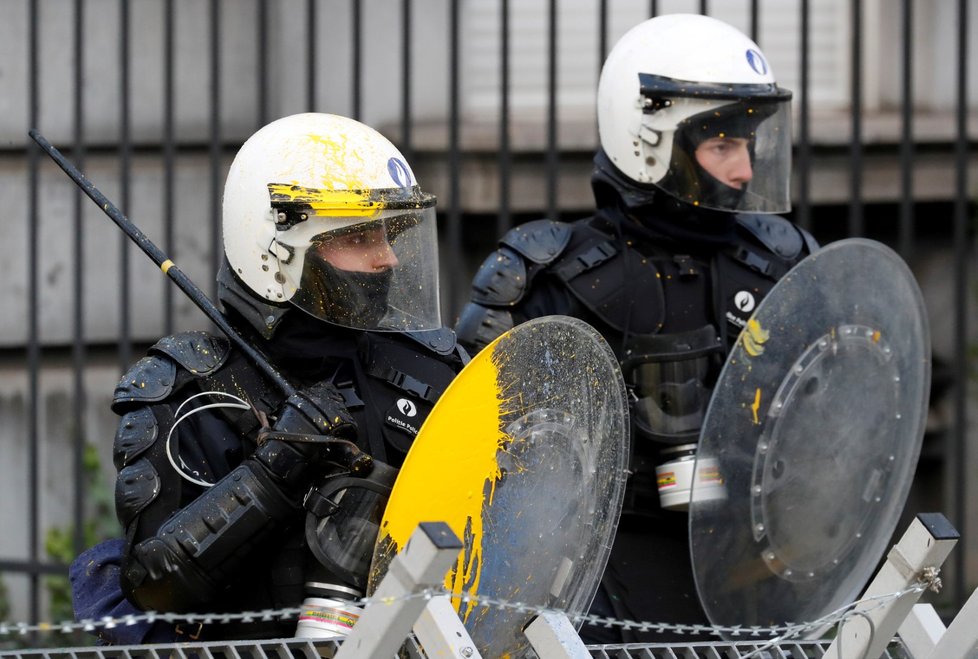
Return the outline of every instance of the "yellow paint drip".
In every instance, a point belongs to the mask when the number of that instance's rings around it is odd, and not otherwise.
[[[496,368],[491,360],[492,345],[476,357],[452,383],[422,427],[397,480],[384,516],[381,532],[381,544],[389,539],[395,552],[404,547],[419,522],[445,521],[466,545],[446,579],[446,589],[454,595],[477,595],[482,572],[484,530],[483,509],[490,503],[501,474],[497,457],[507,436],[500,430],[501,401]],[[457,609],[461,601],[456,597],[452,599]]]
[[[761,399],[761,389],[757,387],[755,394],[755,398],[751,408],[753,416],[753,422],[755,425],[759,425],[759,419],[758,412],[760,407]]]

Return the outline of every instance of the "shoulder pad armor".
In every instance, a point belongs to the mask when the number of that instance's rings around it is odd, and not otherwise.
[[[154,442],[158,435],[158,424],[155,416],[149,407],[139,407],[123,415],[117,429],[113,449],[113,461],[117,470],[121,470],[128,465],[132,463],[134,459],[145,452]]]
[[[141,459],[121,470],[118,474],[115,493],[116,509],[119,520],[124,529],[149,504],[156,498],[160,491],[161,487],[160,479],[155,469],[148,459]]]
[[[456,326],[459,342],[474,355],[500,335],[513,328],[514,322],[512,315],[509,310],[488,308],[475,303],[469,303],[463,308]]]
[[[121,406],[127,403],[146,403],[159,402],[168,396],[173,390],[176,377],[176,364],[170,359],[161,355],[149,355],[137,361],[122,378],[115,388],[113,395],[112,407],[114,411],[119,412]]]
[[[781,258],[790,260],[799,257],[806,245],[800,229],[783,217],[775,215],[747,214],[738,214],[736,217],[737,225],[745,230],[773,253]]]
[[[809,254],[816,252],[821,247],[813,235],[803,228],[795,224],[796,228],[802,236]]]
[[[488,256],[478,270],[472,281],[472,300],[478,304],[501,305],[512,305],[519,301],[525,292],[527,281],[527,269],[523,258],[508,247],[502,246]]]
[[[444,356],[450,355],[455,351],[457,342],[455,332],[449,328],[438,328],[438,329],[422,331],[411,331],[403,332],[403,334],[435,353]]]
[[[167,355],[172,359],[194,375],[208,375],[221,366],[227,359],[229,352],[229,343],[227,339],[219,337],[200,331],[189,331],[161,338],[149,351],[150,354],[157,353]]]
[[[573,234],[572,225],[548,220],[536,220],[516,227],[505,234],[500,241],[500,247],[485,259],[472,281],[472,301],[479,305],[494,306],[509,306],[518,303],[526,292],[530,279],[539,268],[556,260],[568,246]],[[527,260],[532,265],[528,269]]]
[[[518,226],[507,232],[500,240],[500,244],[510,248],[528,260],[538,264],[545,264],[554,260],[566,247],[571,238],[572,233],[571,224],[549,220],[535,220]]]

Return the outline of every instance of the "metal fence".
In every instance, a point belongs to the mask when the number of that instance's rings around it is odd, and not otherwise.
[[[113,648],[68,648],[49,650],[28,650],[4,654],[10,659],[158,659],[168,657],[184,657],[205,656],[220,659],[251,659],[255,658],[284,659],[316,659],[322,656],[332,656],[343,644],[336,641],[315,641],[307,639],[194,644],[187,643],[149,646],[136,646]],[[769,647],[760,642],[750,643],[715,642],[635,645],[627,646],[596,646],[588,648],[589,655],[595,659],[681,659],[705,657],[713,658],[742,659],[759,656],[768,659],[821,659],[828,654],[829,641],[798,641],[784,643]],[[882,652],[881,659],[904,659],[911,656],[897,639]]]
[[[40,129],[207,290],[220,259],[219,223],[223,180],[230,158],[249,133],[277,116],[308,110],[338,112],[373,124],[391,137],[439,195],[445,320],[452,322],[476,265],[505,229],[530,217],[572,218],[586,214],[587,170],[596,142],[592,113],[577,121],[566,112],[567,81],[579,74],[592,81],[608,48],[630,23],[668,10],[730,16],[766,50],[769,42],[792,56],[796,114],[794,219],[822,241],[859,234],[889,242],[915,267],[925,244],[942,264],[940,321],[948,336],[941,379],[947,422],[933,449],[939,504],[964,537],[952,565],[951,603],[960,603],[977,580],[968,503],[969,434],[968,385],[975,350],[968,318],[976,306],[973,275],[976,145],[973,62],[974,6],[966,0],[880,2],[777,0],[624,3],[607,0],[399,0],[159,0],[0,0],[0,192],[10,236],[1,253],[12,284],[3,293],[9,312],[0,325],[2,365],[15,391],[0,409],[5,445],[24,460],[7,465],[18,473],[0,489],[24,531],[15,546],[0,544],[0,572],[27,579],[11,612],[37,622],[50,615],[42,578],[65,573],[63,558],[52,558],[43,546],[52,520],[62,520],[75,554],[88,543],[84,524],[93,516],[85,444],[107,465],[113,435],[92,436],[93,420],[112,391],[93,391],[93,370],[119,375],[158,336],[203,322],[130,246],[26,139],[28,127]],[[830,119],[820,120],[813,46],[817,24],[834,24],[845,36],[847,93]],[[943,76],[946,103],[921,103],[919,87]],[[867,79],[893,76],[890,91],[866,104]],[[541,77],[525,82],[527,43],[532,43]],[[567,37],[589,32],[587,60],[572,60],[578,48]],[[60,408],[49,405],[47,381],[58,378],[64,395]],[[940,71],[921,70],[920,52],[939,52]],[[881,14],[895,26],[884,47],[877,33]],[[937,163],[936,183],[923,192],[924,164]],[[529,148],[518,128],[531,114],[533,128]],[[481,70],[492,69],[492,90],[479,87]],[[936,122],[943,128],[922,138],[914,129]],[[62,458],[46,447],[61,432]],[[883,176],[885,195],[866,193]],[[51,490],[68,492],[52,505]],[[892,126],[888,138],[877,134],[883,124]],[[57,433],[51,409],[61,410]],[[495,104],[474,110],[482,97]],[[775,19],[791,22],[787,34]]]

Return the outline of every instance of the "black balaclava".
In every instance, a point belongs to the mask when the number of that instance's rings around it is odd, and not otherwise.
[[[311,258],[307,255],[299,290],[295,294],[294,302],[303,309],[317,310],[315,315],[332,323],[348,327],[376,327],[388,311],[388,298],[393,271],[389,268],[379,272],[358,272],[339,269],[318,258]]]

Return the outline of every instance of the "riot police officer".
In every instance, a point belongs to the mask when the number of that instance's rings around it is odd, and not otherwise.
[[[114,446],[117,513],[126,536],[82,556],[71,569],[77,617],[86,619],[140,610],[222,613],[299,606],[314,583],[317,595],[362,595],[385,495],[427,413],[467,359],[452,331],[441,327],[438,298],[434,197],[421,191],[406,160],[386,138],[359,122],[333,115],[310,113],[281,118],[258,130],[238,151],[226,180],[223,209],[224,265],[219,274],[219,296],[229,321],[272,361],[296,391],[286,397],[223,337],[190,331],[163,338],[119,381],[111,407],[121,418]],[[229,624],[102,630],[103,641],[163,641],[190,637],[206,640],[292,636],[295,619]],[[329,486],[339,479],[345,484],[340,492]]]
[[[592,611],[625,619],[678,623],[707,623],[697,597],[689,559],[686,514],[661,505],[657,480],[655,466],[692,454],[713,386],[727,352],[759,302],[781,276],[817,246],[808,234],[775,213],[789,211],[790,148],[790,92],[778,86],[768,63],[756,44],[737,30],[711,17],[678,14],[655,17],[632,28],[615,44],[601,71],[597,104],[600,149],[594,159],[592,186],[597,206],[595,216],[573,223],[533,221],[510,230],[474,276],[471,301],[462,311],[456,327],[460,341],[473,353],[514,325],[539,315],[566,314],[586,320],[602,333],[618,356],[630,395],[633,452],[623,514],[610,560]],[[584,627],[583,634],[588,641],[663,640],[666,635],[634,634]]]

